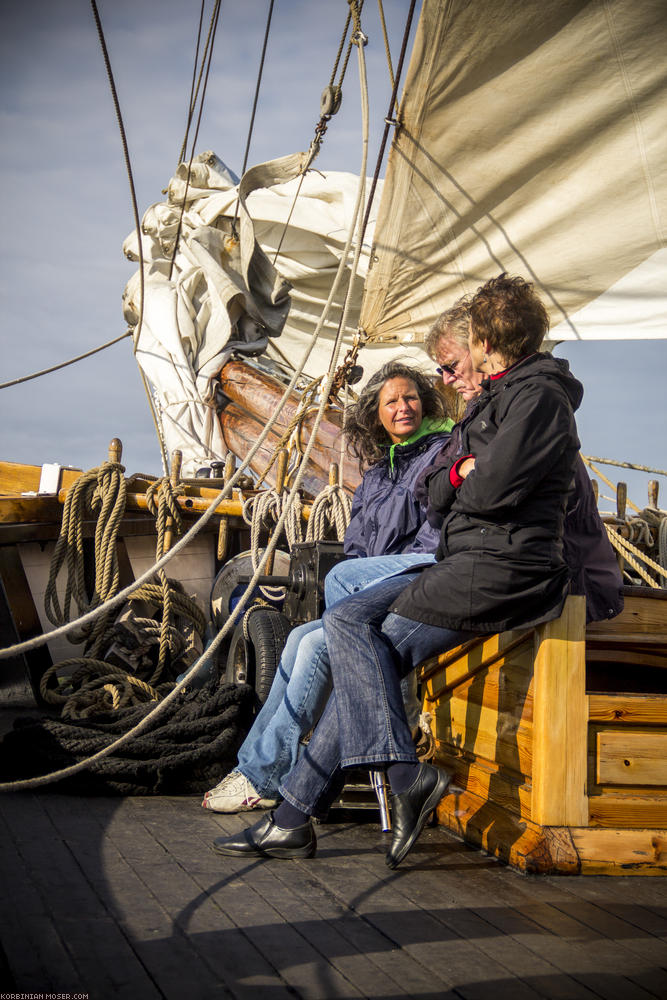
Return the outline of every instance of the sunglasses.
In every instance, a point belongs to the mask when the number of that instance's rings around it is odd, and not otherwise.
[[[457,369],[465,359],[469,352],[467,352],[463,357],[452,364],[443,364],[436,367],[436,371],[439,376],[446,374],[452,377],[457,377]]]

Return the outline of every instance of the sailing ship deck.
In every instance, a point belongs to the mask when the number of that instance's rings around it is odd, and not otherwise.
[[[213,836],[235,831],[255,820],[254,815],[224,816],[204,812],[193,797],[78,798],[44,791],[2,797],[0,864],[4,902],[0,924],[4,958],[4,992],[138,1000],[224,997],[273,998],[403,997],[440,998],[652,998],[667,996],[667,894],[663,878],[523,876],[435,827],[427,830],[402,868],[390,873],[384,865],[385,844],[373,813],[338,814],[335,822],[318,826],[319,856],[304,862],[246,861],[215,856],[210,847]]]

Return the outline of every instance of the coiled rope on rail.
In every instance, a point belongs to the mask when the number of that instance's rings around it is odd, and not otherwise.
[[[327,486],[316,496],[312,504],[306,531],[306,542],[314,541],[330,537],[333,528],[337,541],[342,541],[350,521],[351,507],[352,500],[343,487],[336,483]]]
[[[660,589],[660,586],[644,567],[639,560],[659,574],[663,575],[664,567],[658,564],[631,542],[620,534],[619,530],[615,525],[605,524],[608,536],[612,545],[635,570],[642,579],[650,586],[655,589]]]
[[[220,503],[230,495],[233,488],[269,435],[278,415],[301,375],[328,316],[347,268],[348,256],[356,236],[355,252],[332,364],[323,389],[323,394],[302,465],[297,474],[289,496],[296,496],[322,419],[333,380],[334,369],[350,307],[352,286],[361,251],[359,220],[363,209],[369,126],[368,91],[362,44],[357,45],[361,93],[362,123],[362,156],[357,195],[345,246],[325,304],[309,343],[284,392],[279,404],[236,472],[211,504],[209,508],[180,541],[136,582],[143,583],[172,558],[213,518]],[[147,715],[111,743],[103,747],[86,759],[38,777],[0,783],[0,791],[14,791],[36,787],[72,776],[104,759],[138,736],[168,710],[203,661],[203,655],[190,668],[187,675],[178,682],[173,690]],[[236,623],[264,567],[275,551],[279,530],[283,525],[279,522],[256,570],[238,604],[206,652],[206,659],[213,654]],[[66,631],[67,626],[62,626],[49,633],[0,650],[0,660],[36,648]],[[111,604],[117,607],[135,588],[130,585],[113,598]],[[85,622],[94,620],[102,609],[94,609],[85,616]]]
[[[61,528],[52,559],[45,595],[45,614],[54,625],[61,626],[71,622],[71,605],[74,600],[79,616],[96,608],[115,595],[119,582],[119,569],[116,544],[119,529],[126,507],[126,485],[123,466],[118,461],[110,460],[80,476],[68,491],[64,505]],[[93,596],[89,599],[86,593],[83,538],[83,520],[97,517],[95,532],[95,578]],[[89,642],[92,657],[97,655],[109,615],[101,615],[92,626],[73,629],[70,637],[73,642]],[[67,571],[66,587],[62,608],[59,600],[56,585],[57,578],[64,565]]]
[[[40,693],[46,702],[61,707],[63,717],[84,718],[150,700],[157,701],[173,688],[173,679],[165,679],[166,670],[180,660],[192,662],[196,635],[203,639],[206,621],[196,602],[187,596],[178,582],[169,579],[160,568],[157,583],[144,583],[130,594],[130,621],[111,622],[111,613],[101,616],[91,628],[71,631],[71,641],[87,643],[84,656],[68,658],[49,668],[41,678]],[[47,617],[56,624],[69,620],[72,598],[81,610],[96,606],[114,595],[118,589],[119,573],[116,544],[120,524],[125,511],[126,491],[123,466],[118,462],[110,461],[80,476],[69,490],[65,501],[61,531],[54,553],[45,599]],[[165,478],[151,484],[146,493],[148,510],[157,518],[157,559],[169,548],[168,537],[182,530],[182,519],[176,498],[183,490]],[[88,601],[84,579],[83,520],[96,514],[95,547],[95,586],[92,599]],[[100,655],[115,643],[126,651],[123,661],[136,663],[134,672],[107,660]],[[64,607],[60,608],[56,587],[57,577],[66,560],[68,571]],[[137,601],[154,607],[161,620],[138,616],[133,609],[140,606]],[[185,619],[193,625],[187,641],[176,622],[176,618]],[[146,651],[156,642],[159,648],[156,665]],[[140,656],[132,655],[138,646],[145,652]]]

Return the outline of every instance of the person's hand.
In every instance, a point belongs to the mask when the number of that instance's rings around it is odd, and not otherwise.
[[[476,458],[472,457],[467,458],[458,466],[457,471],[461,479],[465,480],[469,474],[475,467],[475,459]]]

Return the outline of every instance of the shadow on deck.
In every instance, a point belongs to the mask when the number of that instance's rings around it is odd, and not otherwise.
[[[428,828],[401,869],[390,873],[383,862],[386,842],[373,814],[338,814],[332,823],[318,826],[319,854],[310,862],[247,861],[217,857],[209,847],[214,836],[233,832],[255,820],[252,814],[225,817],[203,811],[196,798],[82,798],[50,793],[6,795],[2,800],[0,859],[4,900],[0,925],[5,964],[3,990],[24,993],[67,993],[92,998],[273,998],[404,997],[425,998],[653,998],[667,996],[667,899],[663,879],[523,876],[438,829]]]

